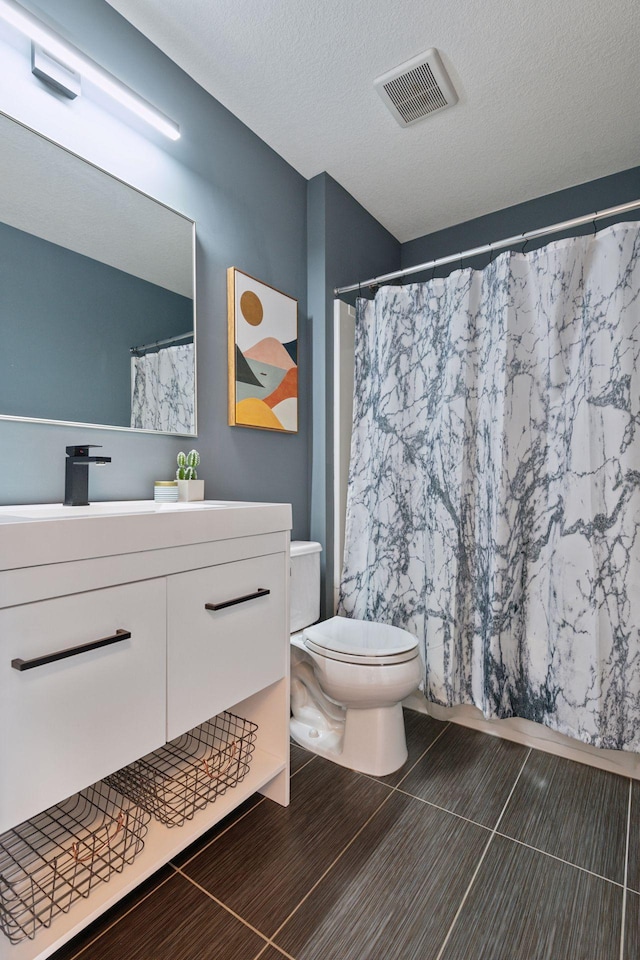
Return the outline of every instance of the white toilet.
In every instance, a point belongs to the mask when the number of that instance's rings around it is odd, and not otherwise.
[[[423,676],[417,639],[405,630],[387,625],[340,617],[317,623],[320,605],[320,543],[295,541],[291,545],[291,717],[290,726],[292,738],[309,750],[346,767],[376,776],[388,774],[399,768],[408,759],[401,701],[416,690]]]

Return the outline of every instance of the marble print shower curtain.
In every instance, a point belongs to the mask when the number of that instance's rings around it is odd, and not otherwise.
[[[131,426],[145,429],[187,434],[195,432],[195,380],[194,347],[192,343],[168,347],[131,359]]]
[[[530,253],[504,253],[482,272],[466,270],[427,283],[381,289],[373,301],[359,300],[356,337],[356,385],[341,613],[405,627],[420,638],[426,664],[425,695],[440,705],[475,704],[489,718],[524,717],[599,747],[640,749],[640,235],[639,224],[619,224],[591,237],[562,240]]]

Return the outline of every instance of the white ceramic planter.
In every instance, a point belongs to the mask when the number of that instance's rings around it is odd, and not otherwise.
[[[193,501],[200,501],[204,500],[204,480],[178,480],[178,501],[182,502]]]

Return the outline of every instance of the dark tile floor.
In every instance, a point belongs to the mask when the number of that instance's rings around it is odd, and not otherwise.
[[[403,770],[379,780],[352,772],[292,746],[292,801],[289,809],[257,797],[249,802],[55,955],[55,960],[277,960],[287,957],[297,960],[637,960],[640,955],[640,783],[417,714],[406,713],[409,759]]]

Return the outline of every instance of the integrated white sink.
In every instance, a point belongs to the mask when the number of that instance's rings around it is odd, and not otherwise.
[[[160,503],[150,500],[97,502],[76,508],[59,504],[0,505],[0,572],[41,565],[59,564],[59,576],[64,578],[65,563],[74,561],[172,548],[261,535],[291,529],[291,507],[287,504],[272,504],[241,501],[203,501]],[[10,598],[12,589],[6,580],[5,587]]]
[[[111,501],[97,502],[84,506],[66,506],[62,504],[43,504],[7,506],[0,507],[0,521],[10,522],[11,518],[22,519],[68,519],[104,516],[113,516],[211,509],[217,509],[240,505],[229,501],[206,501],[159,503],[152,501]]]

